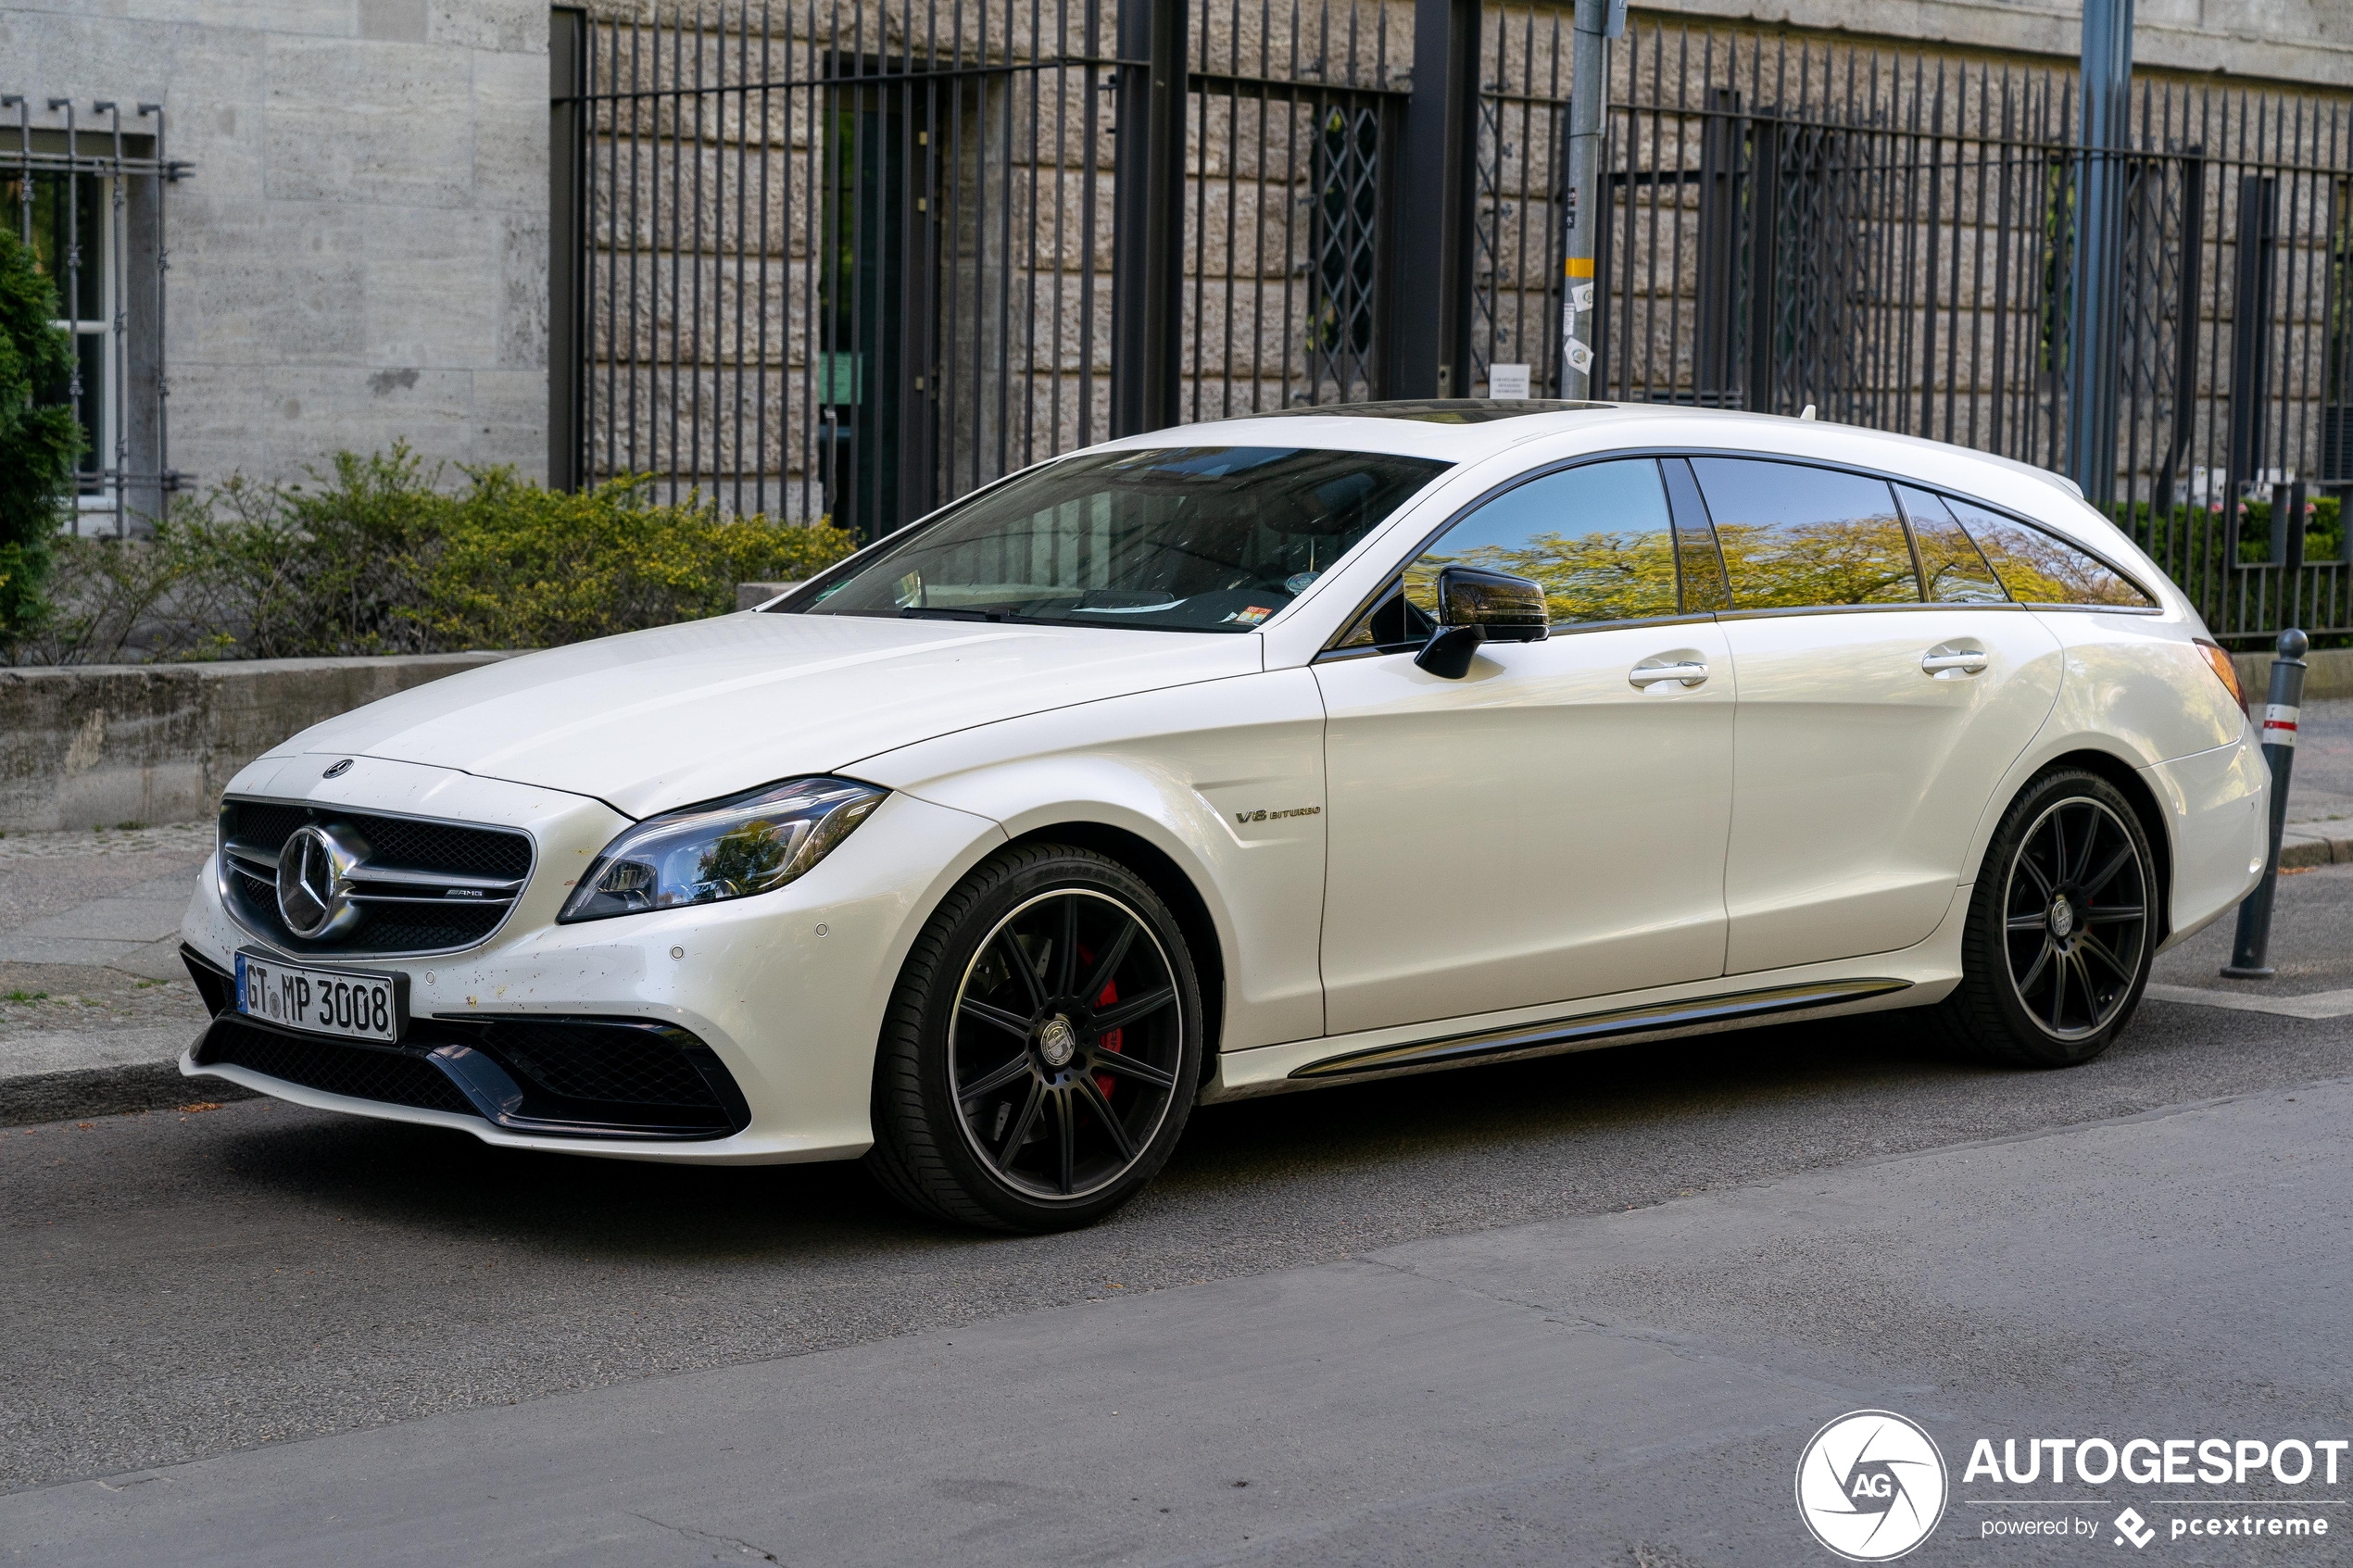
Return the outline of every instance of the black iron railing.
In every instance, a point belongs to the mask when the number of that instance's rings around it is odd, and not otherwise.
[[[577,62],[556,103],[573,111],[573,223],[557,307],[558,471],[573,481],[643,471],[738,508],[884,532],[1009,470],[1117,433],[1297,404],[1491,389],[1496,366],[1525,366],[1537,395],[1560,385],[1569,12],[1548,5],[1214,0],[1172,11],[1133,0],[1048,0],[1027,6],[826,3],[728,12],[725,20],[579,21]],[[2063,471],[2069,462],[2077,192],[2084,174],[2073,73],[1781,38],[1642,26],[1612,47],[1595,334],[1597,396],[1797,413],[1944,439]],[[2261,636],[2288,613],[2321,631],[2353,631],[2353,561],[2334,502],[2353,486],[2353,129],[2346,104],[2170,83],[2136,94],[2127,146],[2099,155],[2123,175],[2114,475],[2087,486],[2234,639]],[[2310,527],[2287,527],[2288,483],[2302,482]]]

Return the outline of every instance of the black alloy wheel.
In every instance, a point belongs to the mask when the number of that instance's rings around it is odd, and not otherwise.
[[[2153,856],[2137,813],[2112,784],[2088,771],[2068,768],[2037,779],[2020,796],[1996,831],[1975,890],[1964,947],[1965,979],[1943,1008],[1949,1023],[1978,1048],[2001,1060],[2035,1066],[2074,1065],[2100,1054],[2129,1022],[2146,981],[2160,915]]]
[[[2052,1039],[2072,1042],[2092,1036],[2111,1022],[2133,996],[2148,924],[2150,895],[2140,845],[2115,812],[2100,800],[2077,796],[2048,806],[2025,833],[2011,861],[2005,908],[2005,948],[2011,983],[2021,1004]]]
[[[910,955],[883,1038],[875,1104],[876,1145],[868,1161],[887,1190],[924,1212],[998,1228],[1047,1231],[1087,1223],[1120,1205],[1157,1173],[1189,1114],[1201,1069],[1200,993],[1179,928],[1153,890],[1124,867],[1088,850],[1048,846],[1011,850],[982,866],[944,902]]]

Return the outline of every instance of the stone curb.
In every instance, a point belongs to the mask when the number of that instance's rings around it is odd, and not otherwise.
[[[198,1100],[225,1101],[257,1097],[251,1090],[220,1079],[192,1080],[182,1076],[176,1060],[60,1070],[0,1078],[0,1126],[164,1110]]]
[[[2321,865],[2353,863],[2353,838],[2332,837],[2317,834],[2300,833],[2292,825],[2284,832],[2280,863],[2284,870]]]

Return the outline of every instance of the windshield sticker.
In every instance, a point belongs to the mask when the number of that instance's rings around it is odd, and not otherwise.
[[[1252,605],[1233,612],[1225,618],[1227,621],[1246,625],[1255,625],[1266,619],[1274,613],[1274,607],[1265,607]]]

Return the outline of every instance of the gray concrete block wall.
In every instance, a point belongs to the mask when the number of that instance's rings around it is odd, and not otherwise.
[[[2135,66],[2198,77],[2217,75],[2309,88],[2353,90],[2353,8],[2339,0],[2141,0],[2135,8]],[[1962,51],[1994,51],[2072,60],[2081,49],[2081,10],[2075,0],[1666,0],[1635,7],[1654,20],[1680,18],[1777,26],[1933,44]]]
[[[167,107],[170,155],[195,166],[169,194],[169,359],[172,465],[210,483],[239,470],[253,478],[293,479],[339,448],[372,449],[404,439],[430,457],[465,464],[510,463],[533,478],[545,475],[548,114],[547,4],[535,0],[50,0],[0,9],[0,90],[47,99],[159,101]]]
[[[547,207],[547,5],[542,0],[11,0],[0,12],[0,91],[166,105],[172,153],[196,168],[170,194],[171,460],[209,482],[238,472],[287,480],[338,448],[375,448],[404,439],[434,458],[544,471]],[[2353,91],[2353,8],[2336,0],[2141,0],[2136,48],[2144,67]],[[2063,62],[2075,51],[2079,11],[2070,0],[1663,0],[1638,8],[1650,19],[1780,27]],[[1361,32],[1353,62],[1362,76],[1401,80],[1411,64],[1410,0],[1361,8],[1391,25]],[[1213,14],[1209,55],[1248,65],[1279,41],[1221,12]],[[1256,137],[1212,127],[1194,149],[1193,167],[1214,176]],[[1551,69],[1549,52],[1512,42],[1518,8],[1494,31],[1516,74]],[[1062,255],[1065,276],[1106,271],[1107,220],[1092,257]],[[596,0],[591,10],[608,19],[650,15],[655,0]],[[788,7],[776,26],[788,56],[809,29]],[[1277,172],[1252,170],[1273,181],[1259,201],[1297,199]],[[1079,179],[1061,149],[1039,157],[1059,176]],[[1539,302],[1539,280],[1511,278]]]
[[[214,814],[220,791],[244,765],[305,727],[410,687],[512,656],[499,651],[422,656],[0,669],[0,834],[205,820]]]

